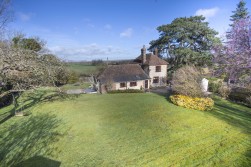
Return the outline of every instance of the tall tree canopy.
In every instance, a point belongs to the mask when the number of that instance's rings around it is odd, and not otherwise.
[[[233,23],[241,19],[244,19],[248,17],[249,13],[248,14],[248,9],[246,7],[246,2],[244,0],[240,0],[240,1],[237,5],[237,7],[235,11],[231,11],[233,12],[233,15],[229,17],[231,17],[230,21],[231,20]],[[233,26],[233,25],[234,24],[230,25]]]
[[[171,70],[175,70],[180,67],[187,64],[192,64],[197,66],[201,66],[212,63],[211,62],[212,55],[210,51],[214,43],[219,42],[219,39],[215,36],[219,33],[209,27],[207,22],[205,22],[205,17],[201,16],[193,16],[189,17],[183,17],[173,20],[171,24],[168,24],[157,27],[157,29],[160,33],[160,37],[156,40],[151,41],[149,50],[154,50],[152,49],[157,48],[163,53],[167,53],[168,58],[171,68]]]

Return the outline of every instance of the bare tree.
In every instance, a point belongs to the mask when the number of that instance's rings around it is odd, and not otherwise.
[[[13,47],[10,43],[4,42],[0,42],[0,79],[1,83],[0,90],[0,98],[10,94],[14,95],[13,96],[13,103],[16,104],[16,100],[15,95],[27,90],[42,86],[56,86],[60,83],[64,84],[66,77],[64,80],[65,74],[65,69],[62,61],[53,55],[40,55],[36,52],[32,50],[28,50],[18,47]]]
[[[11,21],[13,17],[11,9],[11,0],[0,0],[0,33],[2,34],[5,29],[5,28],[7,24],[7,23]]]

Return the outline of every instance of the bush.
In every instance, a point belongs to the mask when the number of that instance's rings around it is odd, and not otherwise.
[[[112,90],[107,92],[110,94],[123,93],[143,93],[144,91],[143,90],[133,89],[127,89],[125,90]]]
[[[196,98],[191,97],[182,95],[173,95],[171,96],[170,97],[171,101],[176,105],[186,108],[192,109],[199,110],[203,111],[210,110],[213,108],[214,102],[211,98],[200,98],[196,97]]]
[[[249,107],[251,107],[251,96],[250,96],[246,98],[246,102]]]
[[[251,97],[251,89],[249,87],[245,88],[239,87],[234,87],[236,88],[232,88],[231,93],[229,95],[229,99],[235,101],[244,103],[249,104],[250,100],[249,102],[249,98]]]
[[[185,66],[180,68],[174,73],[172,81],[173,87],[172,87],[174,92],[175,92],[178,94],[180,94],[192,97],[200,97],[204,96],[204,93],[202,91],[201,84],[202,78],[201,74],[198,69],[197,69],[193,66]]]
[[[227,87],[229,86],[221,85],[219,88],[218,93],[219,91],[220,96],[224,98],[228,98],[228,97],[231,92],[231,88]]]
[[[221,83],[213,82],[211,82],[209,81],[208,89],[209,91],[214,93],[218,93],[218,91],[221,85]]]
[[[73,71],[70,71],[68,74],[68,79],[67,83],[70,84],[71,84],[75,83],[79,81],[79,77],[77,73]]]
[[[221,79],[216,78],[212,77],[207,79],[209,80],[208,89],[209,91],[214,93],[218,93],[218,91],[222,84],[223,80]]]

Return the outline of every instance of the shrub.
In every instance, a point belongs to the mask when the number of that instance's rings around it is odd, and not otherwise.
[[[228,97],[231,92],[231,88],[227,87],[229,86],[221,85],[219,88],[218,93],[219,91],[220,96],[224,98],[228,98]]]
[[[133,89],[127,89],[123,90],[112,90],[107,92],[111,94],[120,93],[143,93],[144,91],[143,90]]]
[[[77,73],[73,71],[69,71],[68,74],[68,79],[67,83],[71,84],[75,83],[79,81],[79,77]]]
[[[246,98],[246,102],[249,107],[251,107],[251,96],[250,96]]]
[[[208,89],[209,91],[214,93],[218,93],[218,91],[222,84],[223,80],[221,79],[216,78],[212,77],[207,79],[209,80]]]
[[[249,104],[249,99],[251,96],[251,89],[249,87],[245,88],[239,87],[234,87],[236,88],[232,88],[231,93],[229,95],[229,99],[234,101],[241,102]]]
[[[218,93],[218,91],[221,85],[221,83],[213,82],[211,82],[209,81],[208,89],[209,91],[214,93]]]
[[[173,87],[172,87],[174,92],[175,92],[178,94],[180,94],[192,97],[201,97],[205,94],[202,91],[201,84],[202,78],[201,74],[198,69],[197,69],[193,66],[185,66],[180,68],[174,73],[172,81]]]
[[[181,95],[173,95],[171,96],[170,97],[171,101],[176,105],[186,108],[192,109],[199,110],[203,111],[210,110],[213,108],[214,102],[211,98],[201,98],[195,97],[195,98],[187,96]]]

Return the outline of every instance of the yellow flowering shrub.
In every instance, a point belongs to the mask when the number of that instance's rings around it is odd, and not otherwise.
[[[174,95],[170,96],[171,101],[176,105],[186,108],[198,110],[204,111],[207,110],[211,110],[213,108],[214,102],[211,98],[199,98],[195,97],[195,98],[183,95]]]

